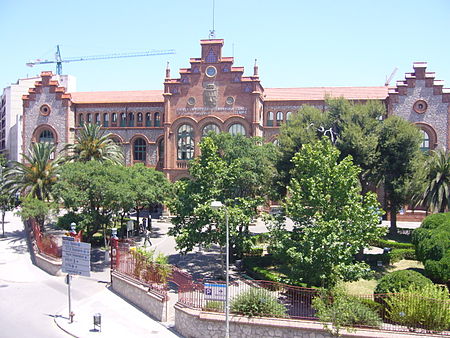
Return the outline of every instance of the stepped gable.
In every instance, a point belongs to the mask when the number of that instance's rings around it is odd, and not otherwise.
[[[55,99],[64,101],[62,105],[66,107],[70,105],[71,95],[68,93],[66,93],[66,88],[59,85],[58,81],[51,80],[54,74],[50,71],[43,71],[40,76],[42,80],[35,82],[35,86],[29,89],[27,95],[22,95],[23,103],[23,107],[29,107],[29,101],[36,101],[36,94],[41,94],[44,87],[49,87],[49,93],[55,93]]]
[[[442,102],[446,103],[450,102],[450,88],[443,88],[444,84],[444,81],[435,79],[435,72],[426,72],[427,62],[414,62],[413,65],[414,72],[405,74],[405,79],[396,82],[396,86],[389,89],[389,99],[391,103],[398,103],[398,95],[407,95],[407,88],[415,88],[417,80],[425,80],[425,87],[429,88],[433,88],[433,95],[442,95]]]

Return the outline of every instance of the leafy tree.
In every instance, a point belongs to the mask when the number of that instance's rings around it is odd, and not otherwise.
[[[79,213],[83,216],[83,220],[78,225],[82,228],[87,239],[89,241],[95,233],[102,229],[105,231],[111,220],[112,215],[114,211],[122,206],[117,202],[128,198],[121,193],[124,189],[124,185],[126,181],[125,167],[103,163],[96,161],[89,161],[84,163],[80,162],[67,163],[61,166],[60,178],[54,187],[55,194],[64,205],[69,212]]]
[[[327,286],[334,285],[339,279],[354,280],[369,272],[368,266],[364,263],[355,262],[354,257],[357,253],[383,234],[384,229],[377,227],[379,212],[375,194],[370,192],[364,195],[360,193],[361,189],[358,178],[361,169],[354,165],[350,156],[339,161],[339,151],[326,138],[313,144],[306,144],[293,158],[294,167],[285,204],[286,213],[295,223],[292,231],[286,231],[284,221],[276,223],[272,229],[273,249],[280,260],[286,262],[289,278],[294,282],[305,282],[309,284]]]
[[[50,202],[38,199],[31,196],[27,196],[20,201],[22,201],[20,210],[17,212],[23,220],[27,220],[33,217],[43,232],[45,223],[49,218],[51,212],[57,209],[57,204],[53,202]]]
[[[147,168],[142,164],[137,164],[126,168],[126,187],[122,187],[129,191],[128,196],[129,194],[130,201],[137,212],[137,220],[139,223],[139,214],[145,207],[149,207],[152,205],[165,202],[170,195],[171,191],[171,187],[170,183],[162,172],[157,171],[151,168]]]
[[[52,186],[56,183],[58,176],[59,166],[61,162],[60,158],[52,159],[56,149],[55,145],[48,143],[34,143],[30,146],[29,155],[22,154],[27,163],[11,162],[11,168],[5,172],[5,182],[4,187],[9,190],[12,194],[19,192],[28,196],[42,200],[49,201],[53,197],[51,196]]]
[[[121,147],[114,142],[110,133],[105,134],[101,127],[96,124],[83,124],[82,128],[76,135],[75,143],[66,145],[63,150],[69,152],[65,160],[68,161],[77,161],[86,162],[92,160],[117,164],[123,164],[124,158]]]
[[[354,103],[342,98],[328,98],[326,102],[328,110],[324,111],[305,105],[287,124],[281,125],[279,138],[281,154],[277,162],[279,191],[283,192],[290,181],[290,173],[294,166],[290,159],[301,149],[303,144],[314,142],[323,134],[332,138],[341,153],[340,158],[344,158],[348,155],[352,155],[354,163],[362,168],[360,178],[364,191],[368,190],[369,184],[374,182],[373,175],[373,169],[378,160],[378,154],[377,150],[378,138],[377,129],[380,123],[379,118],[385,114],[385,108],[379,101],[369,101],[365,103]]]
[[[259,139],[246,140],[243,136],[231,136],[224,133],[203,138],[201,145],[201,155],[192,161],[189,170],[191,179],[176,182],[175,187],[176,198],[169,204],[170,209],[176,216],[173,220],[174,227],[170,230],[170,234],[176,237],[177,247],[185,252],[189,252],[197,245],[219,244],[222,248],[225,244],[225,227],[224,210],[211,210],[210,202],[216,200],[221,201],[226,205],[229,216],[230,244],[233,252],[240,255],[243,251],[249,237],[248,226],[251,220],[256,214],[256,206],[262,201],[265,188],[261,182],[267,182],[267,177],[262,177],[267,174],[266,168],[258,168],[270,163],[273,149],[271,145],[261,145]]]
[[[1,183],[0,190],[0,208],[2,215],[2,237],[5,237],[5,216],[6,212],[12,210],[15,206],[16,202],[15,197],[9,190],[4,187],[4,173],[6,169],[6,160],[4,156],[0,153],[0,176],[1,180],[0,185]]]
[[[425,179],[426,184],[425,189],[417,196],[418,203],[424,205],[432,212],[438,212],[442,213],[450,208],[450,158],[449,154],[442,150],[432,151],[426,162],[424,167],[426,172]]]
[[[380,157],[376,167],[377,176],[376,178],[378,182],[382,182],[385,190],[387,201],[387,207],[390,214],[391,221],[390,232],[395,234],[397,232],[396,221],[396,216],[401,207],[410,202],[411,198],[408,188],[414,177],[420,159],[422,155],[419,146],[421,142],[421,136],[419,130],[401,117],[392,116],[383,121],[380,127],[378,149]]]

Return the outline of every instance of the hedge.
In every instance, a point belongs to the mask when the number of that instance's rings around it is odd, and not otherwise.
[[[418,272],[413,270],[398,270],[387,274],[380,279],[374,291],[374,294],[380,294],[400,292],[402,290],[408,288],[411,284],[419,288],[427,285],[432,284],[432,281]]]

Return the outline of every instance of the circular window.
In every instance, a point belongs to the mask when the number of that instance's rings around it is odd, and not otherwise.
[[[230,96],[228,98],[227,96],[226,103],[226,104],[231,105],[234,103],[234,98]]]
[[[187,102],[189,106],[190,105],[192,106],[194,105],[196,101],[194,97],[189,97]]]
[[[208,66],[206,69],[206,74],[208,77],[212,77],[216,76],[217,72],[216,68],[213,66]]]
[[[50,106],[46,104],[45,104],[40,107],[40,113],[45,116],[50,114],[51,110]]]
[[[422,100],[419,100],[415,102],[413,108],[416,113],[424,113],[427,109],[427,105],[426,101]]]

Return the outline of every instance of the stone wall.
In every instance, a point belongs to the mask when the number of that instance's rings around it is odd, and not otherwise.
[[[58,276],[62,275],[61,269],[62,261],[60,260],[54,260],[46,257],[36,252],[35,255],[35,264],[40,268],[48,273],[52,275]]]
[[[128,301],[141,309],[147,314],[153,317],[157,320],[163,322],[167,321],[167,302],[163,296],[152,292],[142,285],[123,275],[114,271],[111,274],[111,285],[113,290]]]
[[[323,338],[332,336],[323,329],[323,324],[318,322],[301,320],[277,318],[259,318],[255,317],[251,318],[233,315],[230,318],[230,337],[242,338],[267,337],[298,338]],[[175,328],[177,332],[187,338],[201,338],[205,337],[214,338],[225,337],[225,318],[224,314],[204,312],[187,308],[180,304],[175,304]],[[382,331],[378,330],[364,330],[360,329],[349,332],[342,328],[341,334],[344,337],[404,338],[412,336],[406,333]]]

